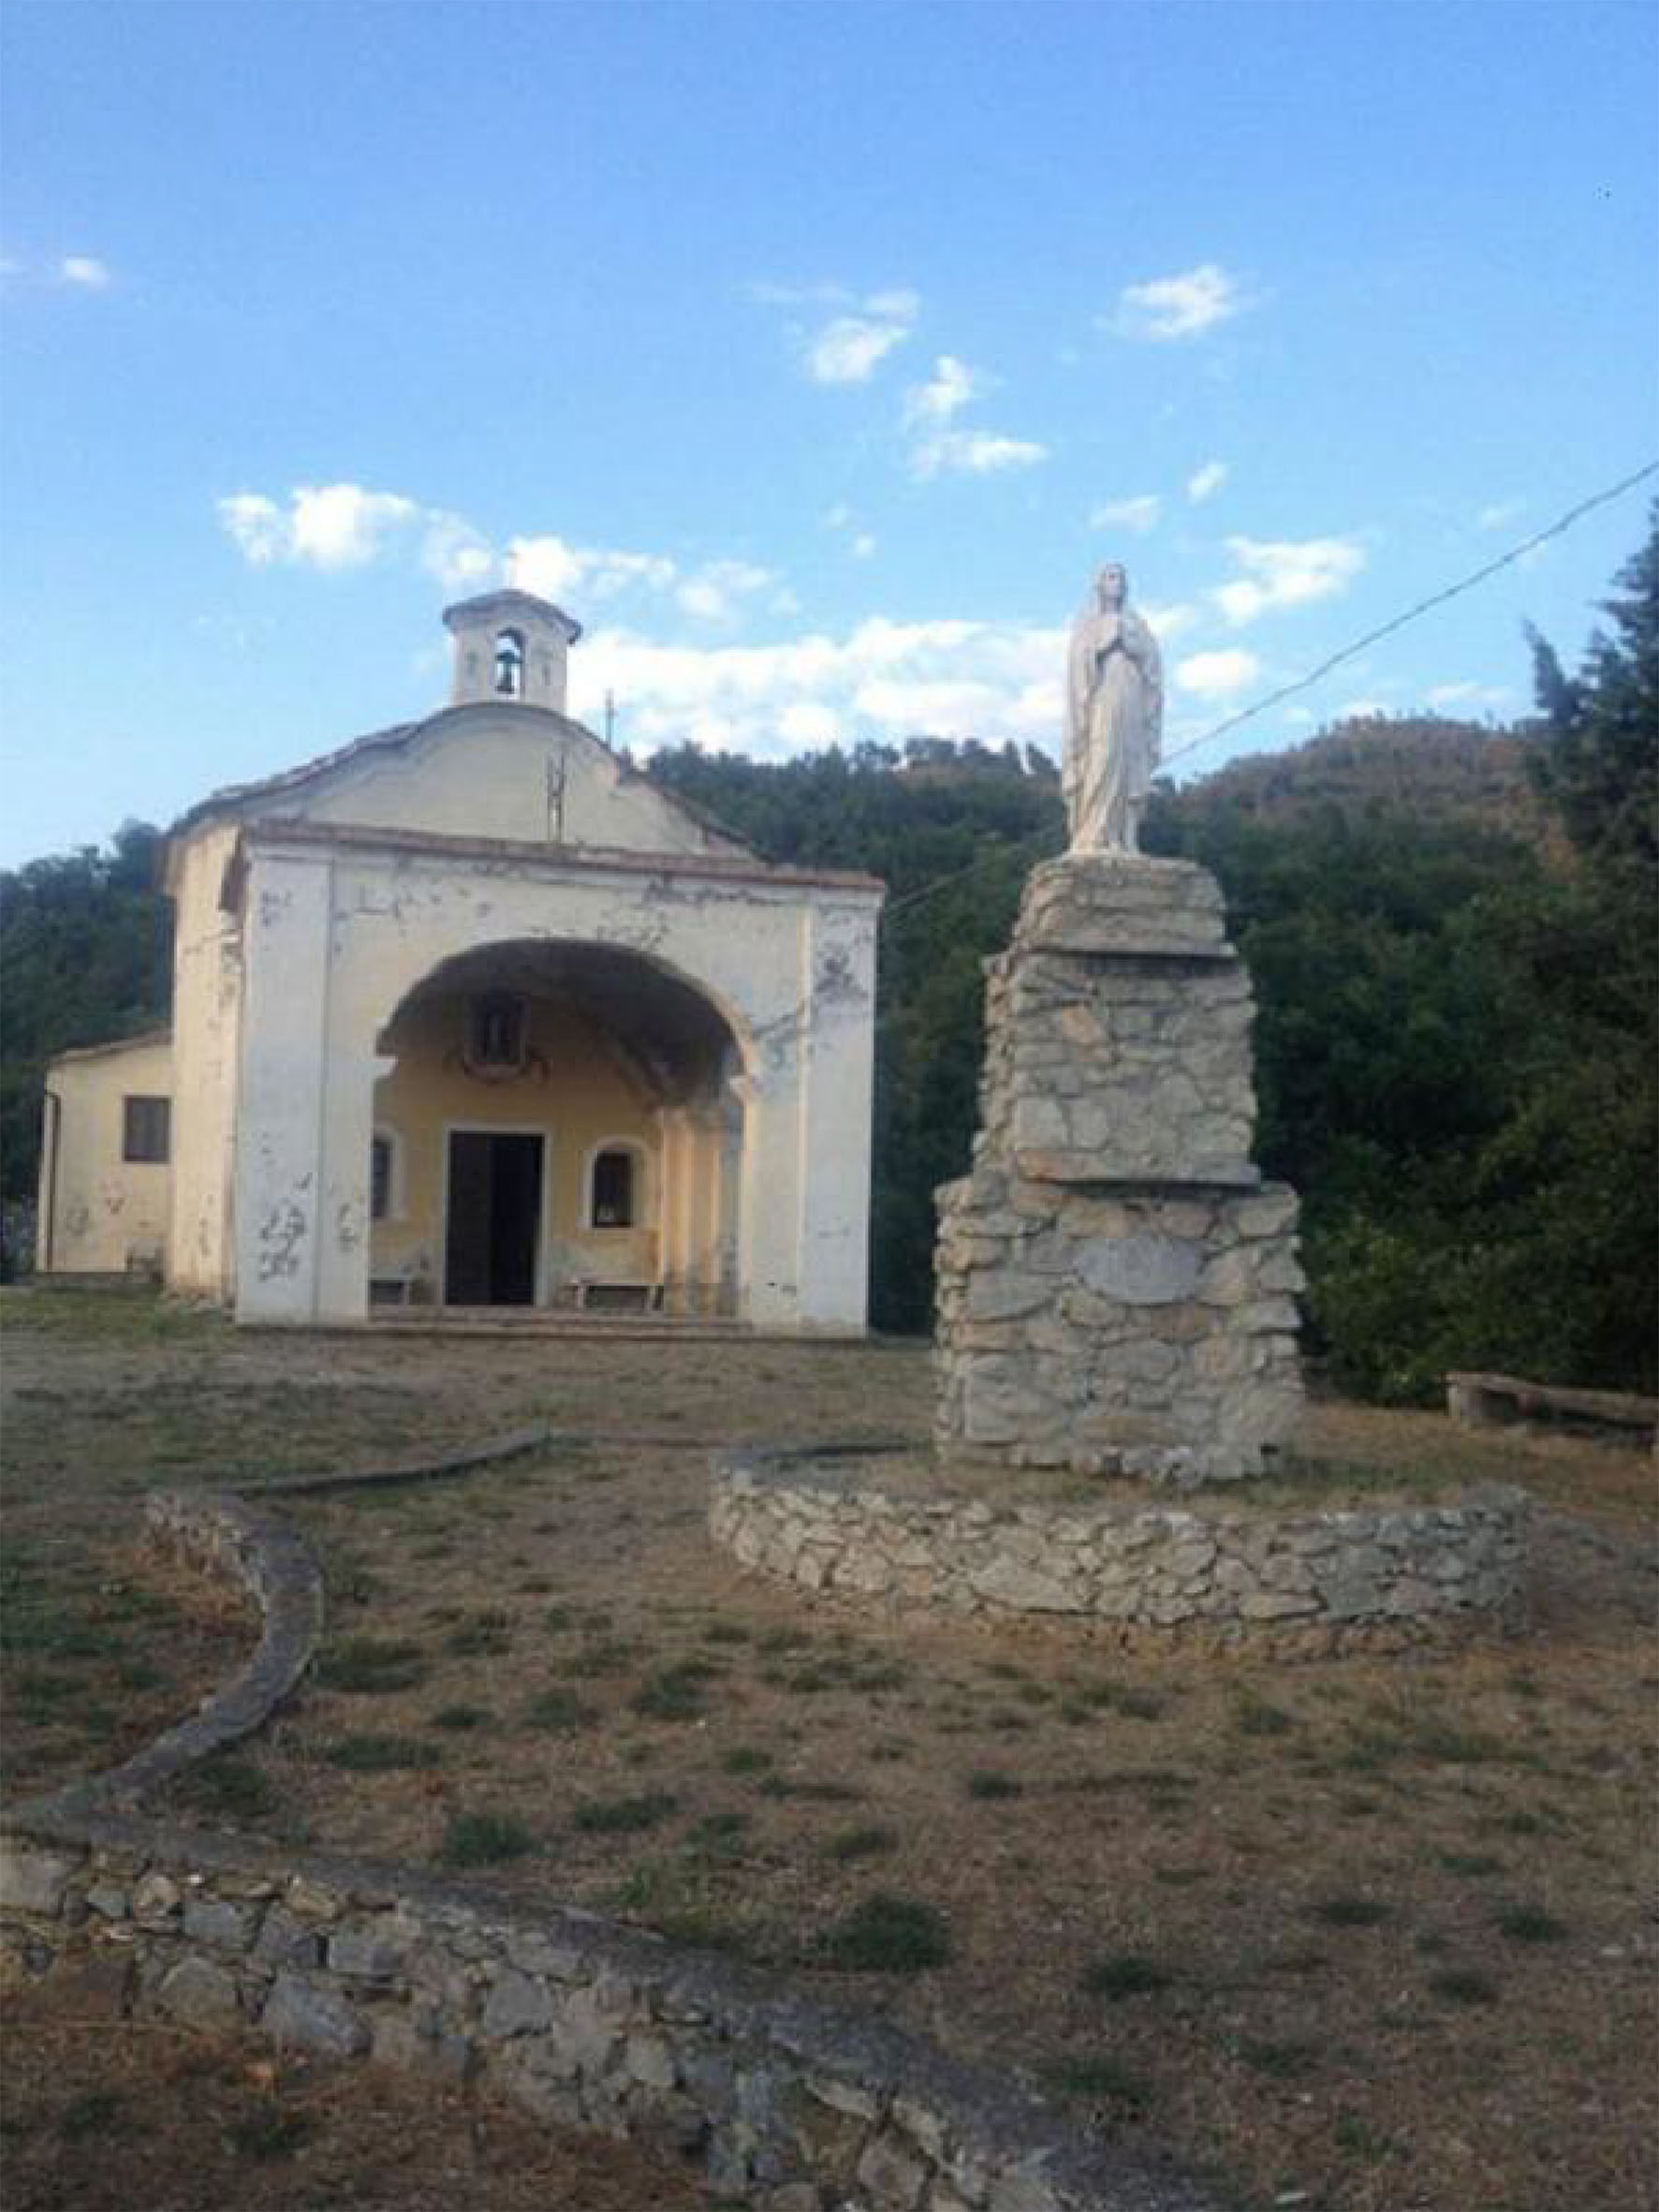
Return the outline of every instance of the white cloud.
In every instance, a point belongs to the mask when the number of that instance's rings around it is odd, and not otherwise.
[[[697,619],[713,623],[728,623],[741,612],[742,602],[776,583],[771,570],[745,561],[728,559],[713,562],[683,580],[676,588],[675,598],[682,610]]]
[[[1267,541],[1233,536],[1226,543],[1243,575],[1215,590],[1211,596],[1231,626],[1243,627],[1270,612],[1340,596],[1366,564],[1363,549],[1350,538],[1330,538],[1294,541]]]
[[[422,516],[418,503],[400,494],[370,492],[348,482],[321,487],[298,487],[292,496],[288,523],[293,558],[326,569],[364,566],[375,560],[389,542]]]
[[[374,561],[423,516],[418,504],[399,494],[372,492],[349,481],[321,487],[297,486],[285,508],[263,494],[241,493],[217,503],[221,522],[249,561],[256,565],[288,564],[335,570],[365,566]]]
[[[1428,706],[1438,711],[1453,707],[1473,708],[1494,708],[1507,703],[1513,698],[1508,686],[1486,685],[1465,680],[1446,683],[1430,687],[1426,696]]]
[[[1199,619],[1199,610],[1192,604],[1175,602],[1142,606],[1140,611],[1160,643],[1167,643],[1191,627]]]
[[[284,558],[288,537],[282,513],[273,501],[263,494],[245,493],[221,498],[216,504],[220,522],[250,563],[261,567]]]
[[[844,539],[845,550],[851,558],[862,560],[871,557],[877,549],[877,538],[874,533],[860,526],[859,518],[852,507],[844,502],[837,502],[824,515],[824,527]]]
[[[730,624],[761,603],[774,615],[799,612],[794,595],[774,570],[751,560],[727,557],[688,568],[665,555],[627,549],[582,546],[552,532],[513,537],[500,548],[462,514],[423,505],[403,494],[370,491],[348,481],[322,487],[298,486],[285,502],[251,491],[217,502],[219,522],[250,565],[306,566],[328,572],[361,568],[382,559],[413,559],[448,591],[478,593],[503,583],[585,612],[638,594],[669,598],[679,612],[700,623]]]
[[[835,714],[825,705],[798,700],[785,706],[779,716],[778,734],[789,751],[824,746],[833,743],[840,732]]]
[[[905,420],[912,423],[943,423],[950,419],[986,389],[983,380],[965,363],[952,355],[938,356],[931,380],[912,388],[905,399]]]
[[[867,382],[882,361],[909,336],[920,304],[917,294],[906,290],[890,290],[871,295],[833,317],[803,341],[802,364],[810,380],[823,384],[847,384]]]
[[[913,436],[906,460],[911,477],[923,481],[944,474],[988,474],[1037,464],[1048,457],[1049,449],[1039,442],[981,429],[951,427],[962,411],[994,387],[995,381],[953,355],[938,356],[931,378],[908,390],[903,407],[903,422]]]
[[[1092,511],[1089,520],[1091,528],[1120,528],[1145,535],[1156,525],[1163,503],[1157,494],[1147,494],[1103,503]]]
[[[95,293],[109,289],[115,280],[110,264],[98,257],[83,254],[65,255],[52,261],[34,262],[20,257],[0,254],[0,284],[33,289],[66,288]]]
[[[1259,674],[1261,664],[1255,656],[1239,648],[1206,651],[1189,656],[1175,665],[1174,681],[1179,688],[1194,696],[1212,700],[1229,699],[1253,684]]]
[[[107,263],[98,258],[87,255],[70,255],[63,258],[58,264],[57,273],[59,281],[70,287],[90,290],[102,290],[108,288],[113,278]]]
[[[1235,317],[1252,303],[1244,294],[1238,279],[1217,264],[1208,261],[1183,273],[1126,287],[1122,292],[1110,326],[1120,335],[1159,342],[1196,336]]]
[[[1483,531],[1496,531],[1514,522],[1524,511],[1525,502],[1518,497],[1485,506],[1476,514],[1476,526]]]
[[[509,540],[506,556],[506,581],[513,587],[557,602],[571,592],[586,573],[586,556],[556,534],[546,533]]]
[[[986,474],[1039,464],[1048,457],[1049,448],[1038,442],[983,431],[946,430],[922,437],[912,450],[909,464],[912,476],[924,480],[946,473]]]
[[[663,593],[674,586],[681,573],[677,564],[668,557],[619,549],[578,547],[552,532],[508,540],[504,562],[506,578],[510,585],[556,601],[575,596],[605,602],[638,587]]]
[[[748,296],[767,305],[814,311],[820,319],[825,310],[832,310],[826,319],[790,321],[787,332],[808,379],[822,384],[866,383],[885,358],[910,335],[921,307],[918,294],[906,288],[889,288],[860,296],[834,283],[784,284],[762,282],[747,286]]]
[[[420,554],[421,565],[448,590],[486,589],[494,581],[500,567],[499,557],[483,535],[462,516],[442,510],[429,510]]]
[[[609,689],[618,700],[620,736],[644,750],[690,737],[714,749],[739,748],[773,758],[837,737],[899,739],[919,733],[1029,739],[1055,751],[1059,743],[1066,631],[1032,625],[956,620],[911,623],[873,616],[841,638],[813,632],[771,644],[669,645],[621,628],[594,632],[572,662],[573,711],[591,719]]]
[[[1189,503],[1197,504],[1205,502],[1225,483],[1229,473],[1227,465],[1220,460],[1213,460],[1199,467],[1186,479],[1185,490]]]
[[[909,335],[906,325],[851,316],[835,317],[810,342],[805,354],[806,372],[813,381],[825,384],[848,384],[867,381],[882,360]]]

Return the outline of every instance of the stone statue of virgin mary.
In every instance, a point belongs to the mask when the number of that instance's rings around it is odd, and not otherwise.
[[[1122,565],[1104,566],[1073,627],[1068,662],[1066,719],[1062,780],[1070,825],[1070,850],[1138,852],[1138,827],[1160,756],[1163,692],[1160,656],[1146,621],[1126,606],[1127,575]]]

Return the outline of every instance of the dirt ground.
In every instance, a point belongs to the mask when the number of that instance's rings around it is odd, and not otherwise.
[[[131,1543],[141,1488],[278,1467],[371,1462],[548,1417],[588,1442],[447,1485],[294,1504],[328,1567],[331,1627],[317,1677],[260,1742],[205,1769],[179,1792],[182,1808],[321,1844],[466,1867],[508,1888],[572,1899],[779,1966],[1072,2099],[1079,2118],[1169,2146],[1249,2204],[1375,2212],[1617,2212],[1654,2198],[1652,1833],[1654,1694],[1652,1467],[1637,1455],[1583,1442],[1456,1431],[1437,1416],[1319,1407],[1300,1448],[1321,1481],[1416,1488],[1492,1477],[1524,1483],[1543,1507],[1540,1573],[1527,1627],[1436,1655],[1299,1663],[1122,1654],[1053,1627],[963,1625],[818,1600],[746,1576],[703,1538],[707,1449],[715,1440],[924,1436],[932,1388],[919,1348],[251,1337],[157,1308],[38,1296],[3,1302],[10,1543],[27,1571],[7,1750],[19,1779],[51,1779],[149,1726],[147,1699],[184,1688],[240,1631],[158,1581]],[[111,1587],[157,1595],[111,1624],[97,1612]],[[125,1692],[120,1666],[163,1678]]]

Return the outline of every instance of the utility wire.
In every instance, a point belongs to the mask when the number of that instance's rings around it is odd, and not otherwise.
[[[1462,579],[1436,592],[1335,653],[1309,672],[1238,712],[1165,757],[1164,766],[1211,743],[1249,720],[1317,683],[1342,664],[1439,606],[1465,593],[1571,527],[1584,515],[1608,503],[1659,472],[1659,461],[1654,461],[1576,506],[1549,525]]]
[[[1208,745],[1262,713],[1318,683],[1339,666],[1431,611],[1468,591],[1573,526],[1579,519],[1659,473],[1658,459],[1578,503],[1549,525],[1465,577],[1439,590],[1333,654],[1311,671],[1241,710],[1166,756],[1162,767]],[[983,854],[966,865],[890,904],[884,912],[887,920],[904,912],[1015,849],[1005,847],[994,852]]]

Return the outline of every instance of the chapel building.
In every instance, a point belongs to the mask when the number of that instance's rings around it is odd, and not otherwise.
[[[170,1290],[213,1297],[253,1324],[353,1325],[378,1312],[534,1308],[724,1320],[770,1331],[859,1332],[865,1326],[876,928],[883,886],[863,875],[772,865],[625,761],[565,712],[567,654],[580,627],[551,603],[504,590],[448,609],[455,665],[450,704],[267,780],[213,793],[170,831],[164,880],[176,910],[171,1030],[59,1055],[48,1069],[37,1254],[45,1275],[155,1269]]]

